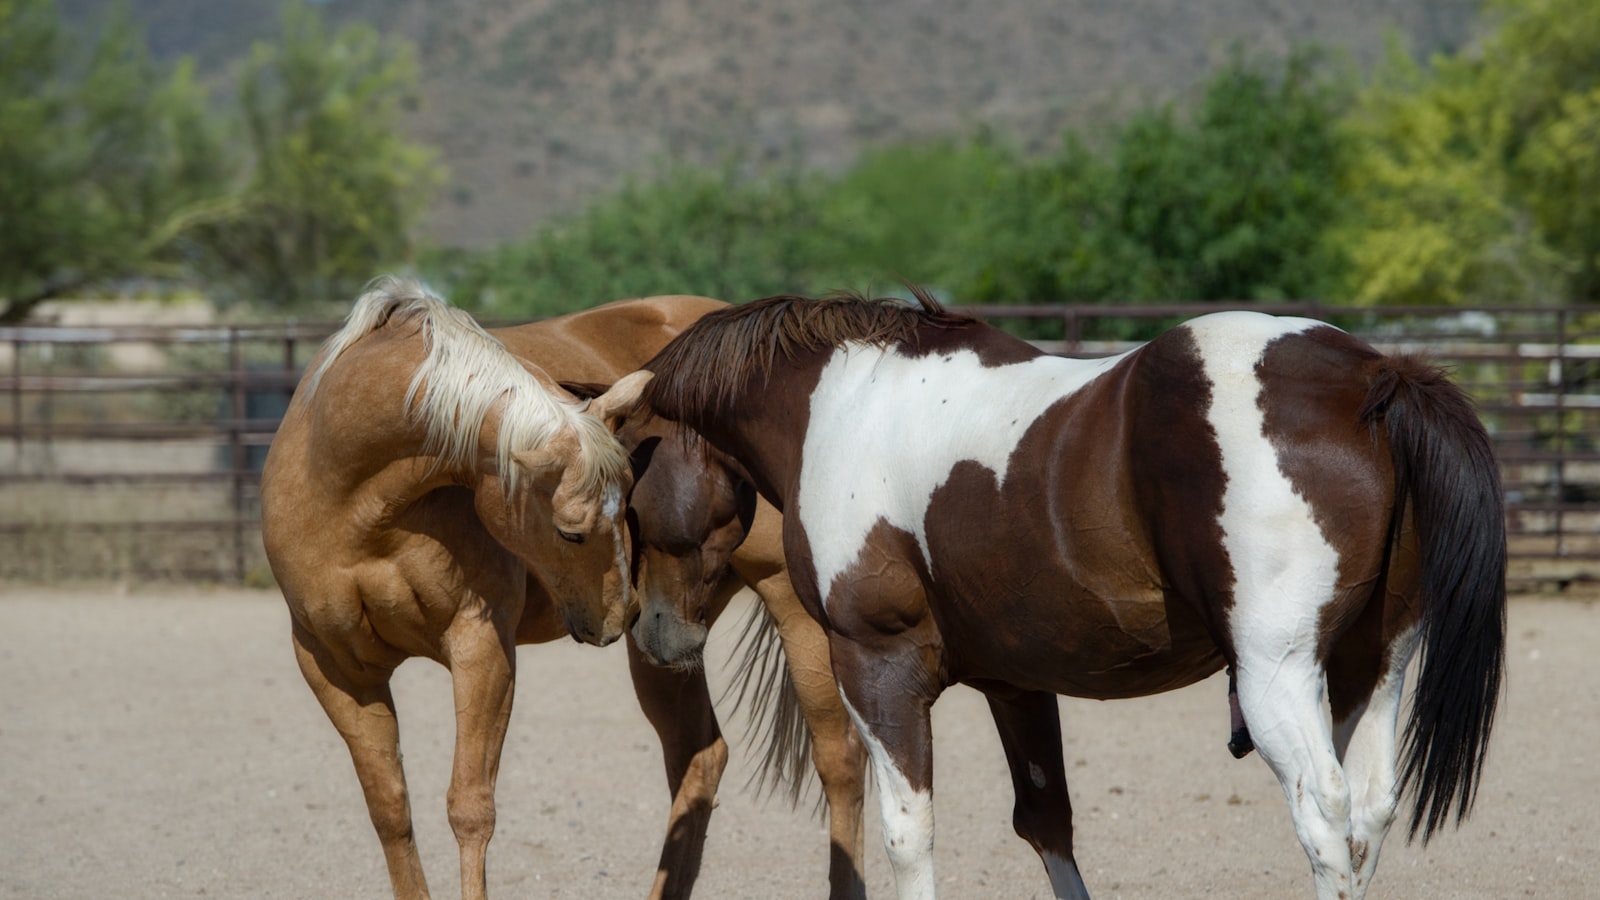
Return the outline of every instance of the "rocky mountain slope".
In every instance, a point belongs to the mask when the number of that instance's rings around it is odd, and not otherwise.
[[[422,67],[423,100],[408,123],[415,136],[439,147],[451,174],[428,219],[431,235],[449,244],[480,245],[522,236],[532,227],[673,158],[708,164],[738,153],[755,162],[797,154],[806,165],[841,168],[868,146],[988,126],[1029,148],[1049,147],[1068,126],[1091,132],[1139,104],[1183,99],[1235,45],[1256,53],[1280,54],[1296,43],[1317,42],[1361,65],[1376,59],[1391,31],[1417,54],[1452,48],[1470,39],[1479,4],[1471,0],[1117,0],[538,0],[327,0],[319,5],[332,22],[363,20],[416,42]],[[158,55],[194,54],[220,80],[256,40],[276,34],[277,0],[146,0],[131,4]],[[108,0],[61,0],[62,11],[80,22],[108,4]]]

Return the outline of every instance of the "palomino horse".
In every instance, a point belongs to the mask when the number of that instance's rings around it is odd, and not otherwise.
[[[451,669],[458,733],[447,811],[460,847],[463,897],[483,898],[485,853],[494,825],[494,784],[512,700],[515,642],[566,634],[602,646],[622,636],[632,581],[624,499],[633,482],[628,455],[609,429],[637,402],[640,378],[625,380],[584,410],[549,377],[511,356],[469,318],[409,282],[384,279],[359,299],[294,398],[266,459],[262,482],[263,537],[269,561],[291,611],[293,642],[302,673],[349,748],[398,898],[425,897],[428,892],[414,842],[390,685],[391,672],[407,657],[428,656]]]
[[[1323,322],[1232,312],[1198,318],[1122,356],[1090,362],[1053,358],[991,327],[944,312],[924,295],[920,308],[848,298],[772,298],[704,316],[651,362],[646,398],[656,413],[687,424],[744,465],[758,490],[783,512],[784,544],[795,589],[829,635],[835,673],[880,785],[885,842],[902,898],[933,896],[930,706],[948,684],[965,682],[986,694],[1013,774],[1015,830],[1040,853],[1056,897],[1087,897],[1075,860],[1055,693],[1110,700],[1179,688],[1231,665],[1242,724],[1283,787],[1321,899],[1363,896],[1404,787],[1417,789],[1411,829],[1427,836],[1471,807],[1497,703],[1504,651],[1505,553],[1503,502],[1488,438],[1464,394],[1437,370],[1409,357],[1387,357]],[[1420,645],[1418,684],[1398,779],[1396,727],[1406,663]]]
[[[622,301],[565,317],[487,333],[414,285],[386,282],[360,301],[306,380],[274,442],[263,483],[264,533],[272,563],[293,615],[295,644],[307,680],[348,742],[388,861],[396,897],[423,897],[428,893],[414,843],[388,682],[394,668],[408,656],[429,656],[450,666],[457,687],[458,751],[450,798],[451,821],[462,843],[463,897],[484,895],[483,858],[492,827],[494,774],[511,702],[512,644],[548,641],[576,631],[546,583],[572,582],[584,570],[568,546],[537,543],[542,518],[512,517],[517,531],[485,529],[507,516],[478,517],[483,504],[501,505],[489,477],[508,462],[499,452],[498,420],[555,379],[588,385],[621,382],[698,316],[726,305],[703,297],[662,297]],[[776,514],[765,504],[753,515],[725,458],[664,434],[681,430],[657,419],[635,416],[623,438],[644,466],[628,514],[642,533],[632,545],[644,611],[629,634],[630,667],[640,704],[661,738],[673,804],[652,896],[687,896],[696,878],[716,790],[727,756],[704,677],[695,665],[709,625],[741,585],[760,594],[788,653],[796,691],[779,696],[780,746],[793,751],[770,760],[793,771],[804,745],[786,714],[795,701],[817,737],[811,747],[831,810],[835,896],[859,896],[864,753],[834,688],[824,634],[802,609],[785,576]],[[477,442],[479,458],[413,463],[431,425],[472,421],[479,411],[454,406],[437,386],[475,380],[488,407]],[[628,402],[628,388],[597,393],[589,412],[608,415]],[[354,460],[368,468],[353,473],[334,469]],[[409,378],[415,400],[401,397]]]

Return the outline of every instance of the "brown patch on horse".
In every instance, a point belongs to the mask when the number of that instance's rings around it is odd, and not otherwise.
[[[829,630],[850,637],[846,644],[833,643],[832,662],[839,685],[874,685],[882,689],[864,695],[844,694],[859,714],[874,726],[875,732],[927,729],[929,709],[949,681],[945,643],[924,591],[924,573],[910,561],[921,559],[915,537],[880,520],[869,534],[855,563],[835,579],[827,610]],[[888,742],[884,745],[898,769],[915,791],[931,790],[931,747],[922,741]],[[906,720],[893,717],[896,707],[881,705],[883,697],[914,698],[914,713]],[[790,577],[812,580],[815,566],[797,564],[790,558]]]
[[[1216,431],[1207,417],[1214,397],[1192,334],[1182,327],[1164,333],[1140,351],[1132,362],[1127,391],[1130,398],[1124,412],[1132,493],[1151,532],[1150,542],[1166,581],[1164,589],[1199,617],[1229,664],[1236,659],[1227,618],[1233,604],[1234,569],[1223,542],[1221,518],[1227,481]]]

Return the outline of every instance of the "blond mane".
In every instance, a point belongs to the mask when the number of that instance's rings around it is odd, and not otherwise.
[[[325,374],[350,347],[369,334],[385,327],[416,322],[427,354],[412,376],[404,401],[410,420],[424,425],[427,432],[423,453],[437,457],[439,466],[470,470],[475,467],[478,436],[491,409],[504,397],[497,439],[496,467],[508,496],[517,488],[521,468],[512,459],[513,452],[541,448],[567,426],[576,430],[580,441],[578,489],[586,496],[597,496],[606,484],[620,480],[628,468],[628,456],[603,422],[582,412],[578,402],[551,393],[498,341],[465,312],[450,306],[415,280],[385,276],[374,280],[353,306],[343,327],[325,342],[322,361],[306,380],[307,397],[313,396]]]

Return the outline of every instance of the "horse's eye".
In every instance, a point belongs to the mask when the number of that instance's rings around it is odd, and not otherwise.
[[[575,544],[584,544],[586,537],[583,533],[573,532],[558,529],[558,535],[565,541]]]

